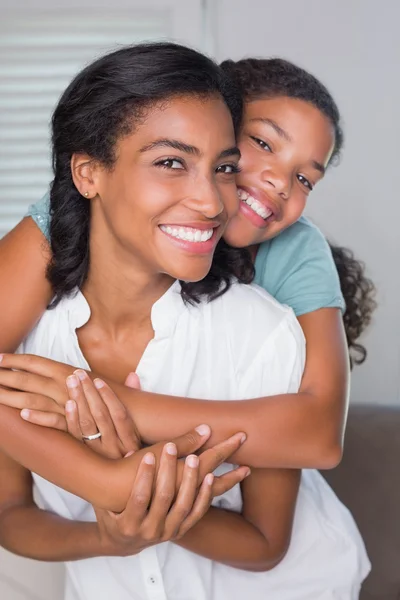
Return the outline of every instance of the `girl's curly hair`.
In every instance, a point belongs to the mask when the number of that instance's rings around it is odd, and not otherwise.
[[[365,274],[365,266],[363,262],[357,260],[350,249],[330,244],[332,254],[339,276],[342,291],[346,304],[346,309],[343,317],[345,330],[349,352],[351,367],[361,364],[367,359],[367,349],[357,341],[361,335],[369,325],[371,321],[372,314],[377,305],[375,299],[376,289],[371,279],[367,278]]]

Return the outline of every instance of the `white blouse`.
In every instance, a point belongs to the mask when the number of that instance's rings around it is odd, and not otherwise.
[[[348,511],[339,501],[317,471],[303,471],[296,512],[291,545],[286,558],[274,569],[265,573],[252,573],[232,568],[199,556],[169,542],[146,549],[138,555],[126,558],[102,557],[67,563],[66,600],[211,600],[279,600],[356,599],[362,581],[368,572],[369,564],[360,535]],[[137,368],[143,389],[172,395],[221,400],[248,399],[298,390],[305,361],[305,344],[302,331],[290,308],[280,305],[260,287],[234,284],[228,293],[210,303],[196,306],[184,305],[180,295],[180,286],[177,281],[152,307],[151,319],[155,335],[148,345]],[[90,307],[81,292],[72,297],[63,299],[54,310],[48,310],[18,352],[33,353],[85,369],[89,367],[79,347],[76,330],[90,319]],[[95,520],[93,509],[87,502],[63,490],[34,474],[34,481],[45,508],[67,518],[84,521]],[[213,502],[218,506],[240,512],[243,505],[239,485]],[[232,465],[222,465],[218,471],[230,470]]]

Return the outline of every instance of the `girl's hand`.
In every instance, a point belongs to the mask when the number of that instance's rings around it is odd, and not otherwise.
[[[0,386],[4,386],[0,391],[0,403],[20,409],[26,408],[64,415],[64,407],[69,398],[66,382],[68,376],[73,374],[75,368],[65,364],[33,355],[3,354],[0,358]]]

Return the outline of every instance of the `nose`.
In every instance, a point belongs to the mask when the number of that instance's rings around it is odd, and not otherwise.
[[[216,182],[206,176],[202,178],[197,178],[194,184],[192,193],[188,197],[186,202],[187,206],[200,213],[208,219],[213,219],[219,216],[224,211],[225,206]]]
[[[283,199],[286,200],[289,198],[291,190],[291,178],[288,174],[278,170],[273,170],[269,169],[264,171],[262,175],[263,182],[269,186],[271,190],[272,190]]]

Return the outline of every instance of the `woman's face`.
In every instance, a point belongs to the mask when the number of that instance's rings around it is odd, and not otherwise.
[[[298,220],[304,210],[308,195],[323,176],[334,147],[334,133],[330,121],[314,106],[304,101],[287,97],[275,97],[248,102],[245,108],[244,120],[239,140],[239,146],[241,153],[241,171],[237,178],[238,193],[240,200],[239,210],[228,226],[224,236],[227,242],[236,247],[250,246],[271,239]]]
[[[112,169],[101,167],[95,169],[96,195],[92,202],[91,235],[95,242],[107,247],[121,265],[125,264],[149,275],[167,274],[177,279],[195,281],[204,278],[210,269],[215,248],[223,233],[228,220],[239,209],[235,177],[239,156],[230,113],[222,99],[216,96],[202,99],[193,97],[173,98],[149,109],[132,133],[118,141],[116,147],[116,161]]]

